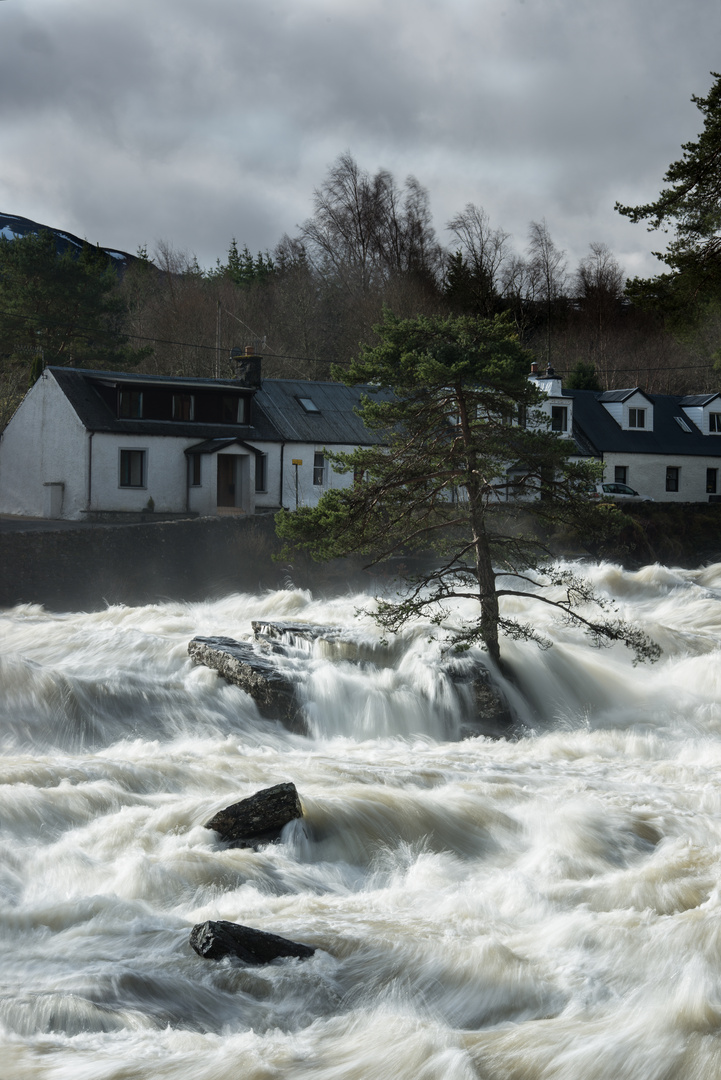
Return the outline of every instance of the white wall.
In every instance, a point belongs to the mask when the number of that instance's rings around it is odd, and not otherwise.
[[[717,397],[709,404],[703,407],[682,407],[684,412],[696,425],[701,430],[704,435],[721,438],[721,433],[710,432],[710,424],[709,417],[710,413],[717,413],[721,412],[721,402]]]
[[[188,461],[184,450],[197,444],[197,439],[167,436],[124,435],[97,433],[93,442],[92,487],[92,510],[96,512],[108,511],[142,512],[152,497],[154,512],[183,513],[187,510],[205,516],[217,514],[217,479],[218,453],[201,455],[201,485],[188,487]],[[255,508],[254,481],[254,455],[236,444],[224,448],[222,453],[239,457],[240,478],[239,509],[252,515]],[[146,450],[146,485],[141,488],[120,487],[120,449]]]
[[[706,490],[706,468],[718,469],[718,485],[717,494],[721,494],[721,458],[665,455],[623,454],[613,453],[604,456],[605,473],[604,478],[606,482],[613,482],[615,477],[615,465],[627,466],[627,483],[641,494],[648,496],[656,501],[679,502],[708,502],[709,496]],[[679,467],[679,491],[675,492],[666,492],[666,466]]]
[[[340,474],[333,471],[326,458],[323,485],[313,484],[313,465],[315,452],[324,453],[324,445],[291,443],[284,446],[284,461],[282,503],[283,507],[292,510],[296,508],[296,469],[291,462],[295,459],[302,461],[302,465],[298,466],[298,506],[315,506],[326,491],[348,487],[353,483],[352,473]],[[338,445],[328,448],[335,452],[351,453],[358,448],[356,444]]]
[[[51,509],[50,489],[43,485],[62,485],[62,498],[58,498],[58,488],[54,491],[62,518],[80,518],[86,505],[88,436],[74,411],[52,375],[46,371],[29,391],[3,433],[0,442],[0,513],[37,517],[47,516]]]

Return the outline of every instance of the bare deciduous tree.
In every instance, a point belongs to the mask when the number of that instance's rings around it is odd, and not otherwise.
[[[436,242],[432,225],[427,193],[414,177],[409,177],[400,189],[389,172],[382,169],[372,176],[360,167],[350,153],[346,151],[333,163],[322,186],[314,191],[314,215],[301,226],[300,236],[314,265],[325,277],[334,276],[342,288],[353,295],[368,295],[382,288],[390,276],[399,273],[434,277],[440,261],[440,249]]]
[[[461,252],[470,272],[469,280],[474,296],[478,314],[488,317],[493,315],[501,285],[501,271],[509,255],[508,243],[511,235],[498,228],[493,230],[486,210],[469,202],[463,211],[449,221],[446,226],[459,243]]]
[[[532,221],[530,225],[528,250],[530,267],[537,283],[538,296],[545,306],[546,320],[546,360],[549,365],[551,361],[552,325],[554,310],[565,289],[567,278],[567,263],[565,251],[558,249],[552,239],[546,222],[543,218],[541,222]]]

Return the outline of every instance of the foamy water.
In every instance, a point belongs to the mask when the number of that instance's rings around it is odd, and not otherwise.
[[[321,602],[300,591],[59,615],[26,606],[0,614],[1,757],[0,764],[0,1075],[3,1080],[311,1080],[719,1080],[721,1063],[721,565],[691,572],[652,566],[633,574],[603,564],[590,569],[595,585],[664,647],[661,662],[634,668],[627,649],[594,650],[578,632],[554,624],[546,607],[526,602],[516,610],[556,641],[548,653],[527,644],[505,644],[524,735],[515,741],[461,740],[462,702],[444,674],[438,640],[420,625],[385,655],[363,596]],[[323,643],[282,661],[300,680],[312,736],[302,737],[260,717],[251,699],[187,657],[187,642],[198,634],[250,638],[252,618],[346,626],[363,645],[362,665]],[[304,805],[304,821],[287,828],[284,842],[255,850],[227,849],[202,824],[217,810],[267,785],[294,780]],[[216,918],[237,921],[317,946],[313,959],[252,968],[200,959],[187,944],[193,923]]]

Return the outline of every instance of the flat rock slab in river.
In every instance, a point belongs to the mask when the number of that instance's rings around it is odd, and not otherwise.
[[[345,631],[339,627],[328,626],[306,623],[297,623],[278,621],[253,620],[251,624],[256,640],[260,637],[264,638],[281,639],[286,635],[295,638],[310,642],[320,638],[328,640],[336,639],[344,635]]]
[[[257,653],[252,645],[223,637],[196,637],[188,644],[188,653],[195,662],[216,670],[229,682],[241,688],[251,696],[264,716],[279,720],[292,730],[306,733],[306,726],[302,717],[293,682],[278,670],[273,663]]]
[[[399,658],[401,646],[390,646],[384,641],[364,640],[357,631],[342,627],[307,623],[264,620],[252,620],[255,641],[266,651],[287,655],[288,646],[295,649],[311,646],[318,641],[323,643],[328,658],[358,663],[367,662],[382,666],[393,664]]]
[[[251,965],[260,965],[269,963],[278,958],[289,957],[304,959],[311,957],[316,951],[313,947],[292,941],[277,935],[227,921],[206,921],[193,927],[190,936],[190,945],[201,957],[218,960],[231,955]]]
[[[282,828],[292,820],[302,817],[302,808],[296,787],[291,781],[256,792],[251,796],[227,807],[219,812],[205,824],[205,828],[213,830],[234,847],[256,847],[260,844],[279,840]]]

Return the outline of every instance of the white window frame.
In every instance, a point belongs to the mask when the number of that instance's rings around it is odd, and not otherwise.
[[[629,429],[638,430],[647,430],[646,417],[647,409],[638,407],[629,407],[628,414],[628,425]],[[642,419],[640,423],[638,422],[639,418]]]

